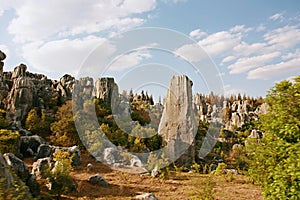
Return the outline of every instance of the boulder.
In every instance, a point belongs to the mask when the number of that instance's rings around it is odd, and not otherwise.
[[[146,193],[144,194],[138,195],[134,198],[136,199],[141,200],[158,200],[156,196],[152,193]]]
[[[89,177],[89,181],[92,185],[96,185],[105,186],[105,187],[109,185],[108,184],[104,178],[100,175],[98,174],[94,174],[96,175],[93,175]]]
[[[3,181],[7,182],[5,184],[7,185],[7,189],[10,188],[14,180],[14,179],[8,168],[9,168],[9,167],[4,158],[2,154],[0,154],[0,177],[6,179]]]
[[[7,153],[3,155],[3,156],[7,164],[12,167],[12,168],[16,174],[19,178],[26,183],[30,176],[29,170],[26,164],[20,159],[13,154],[11,153]]]
[[[1,61],[5,60],[6,56],[6,54],[0,50],[0,61]]]
[[[42,158],[51,157],[54,152],[57,149],[55,148],[57,147],[46,144],[42,144],[38,147],[37,154],[35,157],[36,160]]]
[[[68,151],[71,156],[73,156],[72,161],[72,166],[79,166],[82,162],[82,160],[80,150],[78,146],[74,146],[65,148],[62,149]]]
[[[50,157],[45,157],[47,158],[42,158],[37,160],[37,161],[33,163],[32,174],[36,176],[38,178],[45,178],[45,170],[51,167],[51,161]]]
[[[21,136],[20,139],[20,153],[25,157],[31,157],[36,155],[38,151],[39,146],[46,143],[44,139],[41,137],[37,135],[32,135],[34,136]]]
[[[165,154],[170,160],[171,162],[176,160],[176,163],[188,167],[193,163],[195,156],[194,139],[197,131],[196,114],[193,104],[192,97],[192,87],[193,83],[187,76],[183,75],[175,75],[171,80],[170,84],[165,101],[164,109],[157,133],[161,136],[164,141],[168,143]]]

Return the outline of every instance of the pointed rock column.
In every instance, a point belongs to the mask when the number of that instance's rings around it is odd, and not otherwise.
[[[183,75],[175,75],[171,80],[170,84],[165,101],[164,108],[158,131],[163,140],[167,143],[168,150],[165,152],[169,155],[166,155],[174,161],[179,165],[183,165],[187,166],[191,165],[194,160],[195,154],[194,141],[195,135],[197,131],[196,117],[193,103],[192,98],[192,87],[193,83],[187,76]]]

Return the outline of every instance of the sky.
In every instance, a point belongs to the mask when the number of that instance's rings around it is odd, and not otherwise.
[[[171,76],[175,74],[187,74],[194,83],[194,92],[206,93],[218,87],[225,95],[240,93],[256,97],[266,95],[266,91],[276,83],[285,79],[289,79],[300,74],[300,4],[298,0],[288,0],[282,1],[276,0],[229,0],[225,1],[219,0],[103,0],[62,0],[42,1],[28,0],[19,1],[9,0],[1,0],[0,9],[0,50],[6,53],[7,57],[5,61],[4,71],[10,71],[21,63],[26,64],[29,71],[46,74],[49,78],[58,79],[67,73],[77,77],[83,71],[90,69],[87,64],[95,63],[103,65],[97,73],[92,68],[92,76],[114,76],[121,90],[133,88],[137,91],[143,89],[147,90],[157,96],[165,94]],[[103,64],[112,63],[105,72]],[[150,38],[144,36],[151,31]],[[204,54],[206,63],[202,63]],[[195,70],[198,61],[200,67]],[[151,27],[147,32],[141,31]],[[151,36],[160,41],[152,40]],[[216,87],[212,86],[215,81]]]

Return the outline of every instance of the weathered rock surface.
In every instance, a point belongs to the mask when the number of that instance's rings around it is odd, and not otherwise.
[[[136,199],[141,200],[158,200],[156,196],[152,193],[146,193],[144,194],[138,195],[134,198]]]
[[[89,182],[93,185],[98,185],[103,186],[105,187],[109,185],[103,177],[99,174],[94,174],[96,175],[93,175],[89,177]]]
[[[93,92],[93,96],[95,96],[97,98],[101,99],[105,102],[113,104],[116,103],[117,100],[119,95],[118,91],[118,87],[116,83],[114,82],[114,78],[106,77],[102,78],[98,78],[95,82],[95,86]]]
[[[29,170],[26,164],[20,159],[13,154],[11,153],[7,153],[3,155],[3,156],[7,164],[13,169],[17,176],[21,178],[21,180],[25,182],[26,183],[30,176]]]
[[[193,144],[195,135],[197,130],[196,119],[196,115],[193,104],[192,97],[192,87],[193,83],[186,75],[181,75],[172,77],[165,101],[164,109],[158,130],[160,136],[168,143],[167,147],[167,151],[168,157],[175,161],[177,159],[177,164],[188,166],[193,162],[195,154],[195,150]]]
[[[34,161],[32,171],[31,173],[37,177],[38,178],[45,178],[45,173],[46,169],[47,169],[51,167],[51,161],[50,157],[48,157],[39,159],[35,162]]]
[[[53,153],[57,150],[61,149],[61,150],[69,152],[70,155],[73,156],[72,160],[72,164],[73,166],[77,166],[81,164],[82,162],[82,160],[80,150],[78,146],[68,147],[62,147],[54,146],[46,144],[41,144],[38,149],[37,152],[37,154],[35,158],[37,161],[37,159],[49,157],[52,158]]]
[[[12,184],[14,179],[12,175],[9,170],[9,167],[4,158],[2,154],[0,154],[0,177],[5,179],[6,184],[8,189]]]
[[[46,143],[44,139],[41,137],[37,135],[32,135],[34,136],[21,136],[20,139],[20,152],[23,156],[24,157],[32,157],[36,155],[39,147],[41,144],[45,144]]]

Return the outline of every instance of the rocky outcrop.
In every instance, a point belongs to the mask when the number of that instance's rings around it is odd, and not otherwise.
[[[39,146],[46,143],[44,139],[41,137],[37,135],[32,135],[34,136],[21,136],[20,139],[20,153],[21,153],[23,157],[32,157],[36,156]]]
[[[7,188],[10,188],[14,180],[13,176],[12,175],[9,170],[9,167],[4,158],[2,154],[0,154],[0,177],[3,178],[4,178],[5,183],[7,186]]]
[[[167,152],[168,156],[172,160],[177,160],[176,162],[181,165],[189,165],[193,162],[195,155],[194,142],[194,138],[197,131],[196,118],[195,120],[196,115],[193,104],[192,99],[192,87],[193,83],[186,75],[182,75],[172,77],[165,101],[164,109],[161,120],[159,125],[158,132],[164,141],[168,143],[168,148]]]
[[[0,73],[2,76],[3,72],[4,62],[2,61],[6,58],[6,54],[0,50]]]
[[[98,78],[95,82],[95,86],[93,92],[93,96],[95,96],[97,98],[101,99],[105,102],[109,103],[110,104],[115,104],[117,100],[119,95],[118,88],[117,84],[114,82],[114,78],[106,77],[102,78]]]
[[[30,176],[29,170],[25,163],[20,159],[13,154],[11,153],[7,153],[3,155],[3,156],[7,164],[13,169],[17,176],[21,178],[22,181],[26,183]]]
[[[70,156],[74,156],[72,158],[72,164],[73,166],[77,166],[81,164],[82,162],[80,150],[78,146],[68,147],[62,147],[54,146],[46,144],[41,144],[38,149],[37,152],[37,154],[35,158],[36,160],[41,158],[45,158],[49,157],[52,158],[53,154],[56,150],[61,150],[69,152]]]

